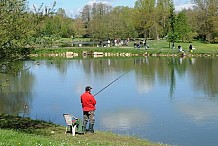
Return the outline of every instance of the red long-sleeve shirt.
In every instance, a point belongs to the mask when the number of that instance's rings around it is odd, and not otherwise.
[[[87,91],[85,92],[81,95],[81,99],[82,107],[83,111],[91,111],[96,109],[95,104],[96,106],[96,101],[94,97],[90,92]]]

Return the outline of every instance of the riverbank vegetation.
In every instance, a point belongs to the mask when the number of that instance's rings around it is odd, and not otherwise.
[[[165,144],[155,143],[149,142],[135,137],[123,136],[117,135],[110,132],[102,132],[98,131],[94,134],[77,135],[73,137],[70,133],[65,134],[65,127],[48,122],[43,121],[39,120],[33,120],[28,118],[16,116],[6,115],[0,115],[0,145],[20,145],[24,146],[35,145],[49,145],[58,146],[62,145],[69,146],[73,145],[82,146],[87,145],[91,146],[102,145],[107,146],[111,145],[116,146],[159,146]]]

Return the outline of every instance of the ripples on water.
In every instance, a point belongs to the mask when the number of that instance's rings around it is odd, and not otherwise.
[[[157,142],[180,145],[208,145],[212,146],[218,145],[217,138],[218,125],[216,124],[218,121],[218,77],[217,58],[160,58],[143,58],[123,58],[105,59],[101,58],[95,59],[83,59],[43,60],[39,60],[37,64],[32,61],[26,61],[22,63],[30,69],[20,72],[18,76],[9,76],[0,74],[1,81],[7,78],[9,81],[9,87],[6,87],[1,90],[0,105],[0,113],[19,114],[23,116],[50,121],[64,125],[63,113],[71,113],[80,118],[82,117],[80,98],[80,94],[83,92],[86,85],[91,85],[93,88],[92,92],[95,94],[117,78],[124,74],[124,75],[96,96],[97,103],[96,120],[95,128],[99,130],[109,130],[121,134],[137,136]],[[27,103],[28,109],[24,108],[24,103]]]

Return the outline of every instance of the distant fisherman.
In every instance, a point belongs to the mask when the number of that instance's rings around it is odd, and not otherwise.
[[[96,101],[94,97],[91,93],[91,91],[92,87],[88,86],[85,88],[85,92],[81,95],[81,100],[83,112],[83,118],[84,130],[85,130],[88,132],[94,133],[94,127],[93,129],[95,122],[95,114],[96,106],[95,108],[96,102]],[[89,129],[86,130],[86,127],[86,126],[89,121]]]

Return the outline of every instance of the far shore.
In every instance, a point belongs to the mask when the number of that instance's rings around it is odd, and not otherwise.
[[[202,52],[202,53],[198,51],[196,53],[195,51],[191,52],[180,52],[173,50],[165,50],[159,49],[161,50],[153,49],[146,50],[144,49],[139,49],[125,48],[119,47],[121,48],[56,48],[36,49],[28,56],[33,57],[64,57],[69,58],[80,57],[84,57],[91,56],[95,58],[100,57],[133,57],[140,56],[167,57],[218,57],[218,51],[216,52]]]
[[[69,47],[62,47],[56,46],[45,48],[36,48],[32,50],[30,56],[33,57],[64,57],[68,58],[79,57],[87,56],[102,57],[124,57],[145,56],[156,56],[161,57],[159,56],[174,57],[218,57],[218,44],[211,44],[205,43],[198,41],[193,41],[192,43],[175,43],[174,45],[174,49],[170,48],[170,43],[165,40],[148,40],[147,43],[149,47],[145,48],[144,46],[137,48],[133,46],[133,42],[131,42],[126,46],[121,46],[123,45],[118,46],[102,47],[92,46],[88,47],[84,46],[78,47],[79,46],[75,47],[69,45],[72,42],[66,42],[68,43]],[[191,44],[193,46],[193,50],[191,52],[189,49],[189,45]],[[178,51],[178,46],[181,46],[183,51]]]

